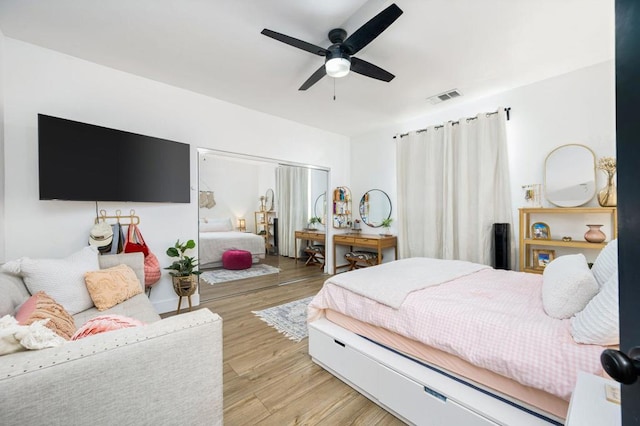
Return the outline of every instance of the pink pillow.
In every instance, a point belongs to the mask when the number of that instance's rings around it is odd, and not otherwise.
[[[44,325],[66,340],[70,339],[76,330],[75,324],[72,316],[58,303],[43,291],[39,291],[32,296],[20,306],[15,316],[16,319],[20,325],[30,325],[35,321],[48,319],[49,321]]]
[[[119,315],[103,315],[91,319],[81,326],[72,337],[71,340],[77,340],[89,336],[109,331],[145,325],[146,324],[136,319]]]

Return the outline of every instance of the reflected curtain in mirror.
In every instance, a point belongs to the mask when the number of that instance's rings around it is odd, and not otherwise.
[[[302,167],[285,166],[281,166],[276,169],[276,180],[277,184],[276,191],[279,197],[279,222],[278,229],[280,255],[291,257],[296,257],[299,255],[295,251],[295,231],[303,229],[306,225],[311,215],[309,204],[309,188],[310,170]]]

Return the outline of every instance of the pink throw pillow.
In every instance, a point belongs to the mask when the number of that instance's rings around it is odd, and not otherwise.
[[[16,313],[15,317],[20,325],[30,325],[35,321],[48,319],[49,321],[44,325],[66,340],[70,339],[76,330],[75,324],[72,316],[57,302],[43,291],[39,291],[33,295],[21,305]]]
[[[72,337],[71,340],[77,340],[88,336],[119,329],[134,327],[145,325],[146,324],[136,319],[119,315],[103,315],[91,319],[81,326]]]

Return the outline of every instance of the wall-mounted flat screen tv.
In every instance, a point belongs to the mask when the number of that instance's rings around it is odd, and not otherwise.
[[[39,167],[39,187],[41,200],[118,201],[190,203],[190,146],[186,144],[45,115],[38,113]]]

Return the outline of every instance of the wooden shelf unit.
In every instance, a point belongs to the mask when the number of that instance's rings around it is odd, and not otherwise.
[[[332,220],[334,228],[349,229],[352,227],[352,203],[350,188],[343,186],[334,189],[333,193],[332,210]]]
[[[533,246],[577,249],[578,252],[585,249],[601,249],[605,247],[608,242],[596,243],[591,243],[586,241],[580,240],[565,241],[556,239],[533,239],[531,233],[531,225],[536,222],[531,219],[531,215],[573,215],[598,214],[609,215],[612,232],[610,239],[617,239],[617,207],[576,207],[574,208],[519,208],[519,229],[520,271],[535,273],[542,273],[543,270],[533,268],[532,263],[532,248]]]
[[[275,246],[274,235],[274,224],[273,220],[276,216],[276,211],[255,211],[255,233],[263,237],[265,241],[265,247],[267,254],[274,250]]]

